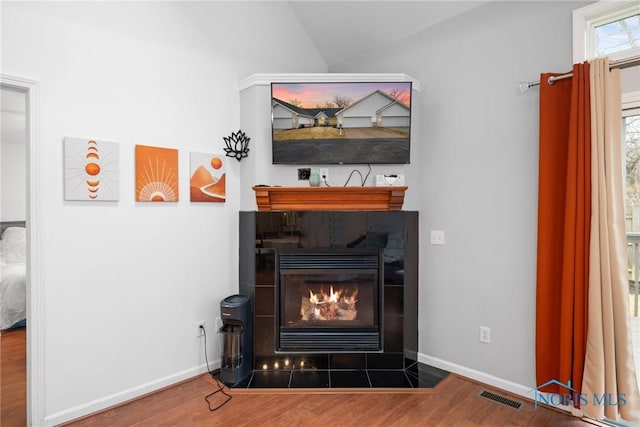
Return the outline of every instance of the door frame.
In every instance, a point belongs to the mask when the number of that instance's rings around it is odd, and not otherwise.
[[[44,398],[45,394],[44,365],[44,290],[41,272],[42,248],[40,236],[40,216],[39,173],[40,169],[39,156],[39,131],[40,127],[39,118],[40,99],[39,94],[39,82],[31,79],[4,74],[0,74],[0,87],[9,88],[24,93],[26,97],[26,157],[27,205],[26,209],[27,239],[27,279],[26,294],[27,330],[26,337],[27,365],[26,369],[27,381],[27,426],[39,426],[44,424]]]

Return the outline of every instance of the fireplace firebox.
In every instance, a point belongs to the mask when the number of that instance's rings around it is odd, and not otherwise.
[[[341,352],[380,351],[382,342],[380,283],[382,275],[382,250],[359,250],[347,249],[327,251],[293,249],[279,251],[276,255],[276,274],[277,312],[276,351],[281,352]]]

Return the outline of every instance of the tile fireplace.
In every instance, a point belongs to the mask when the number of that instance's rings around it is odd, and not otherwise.
[[[240,293],[251,297],[254,323],[252,375],[232,387],[422,387],[442,378],[446,372],[417,363],[418,339],[418,213],[413,211],[305,211],[271,212],[242,211],[240,215]]]

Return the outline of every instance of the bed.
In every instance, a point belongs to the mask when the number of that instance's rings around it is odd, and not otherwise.
[[[0,222],[0,330],[3,330],[24,325],[26,320],[26,233],[25,222],[21,221]]]

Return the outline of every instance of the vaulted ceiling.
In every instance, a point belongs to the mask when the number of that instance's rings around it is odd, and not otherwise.
[[[354,0],[346,1],[313,1],[294,0],[289,2],[293,11],[302,24],[314,44],[330,69],[341,62],[375,48],[418,32],[452,17],[487,3],[489,1],[437,1],[433,0],[389,1]]]

